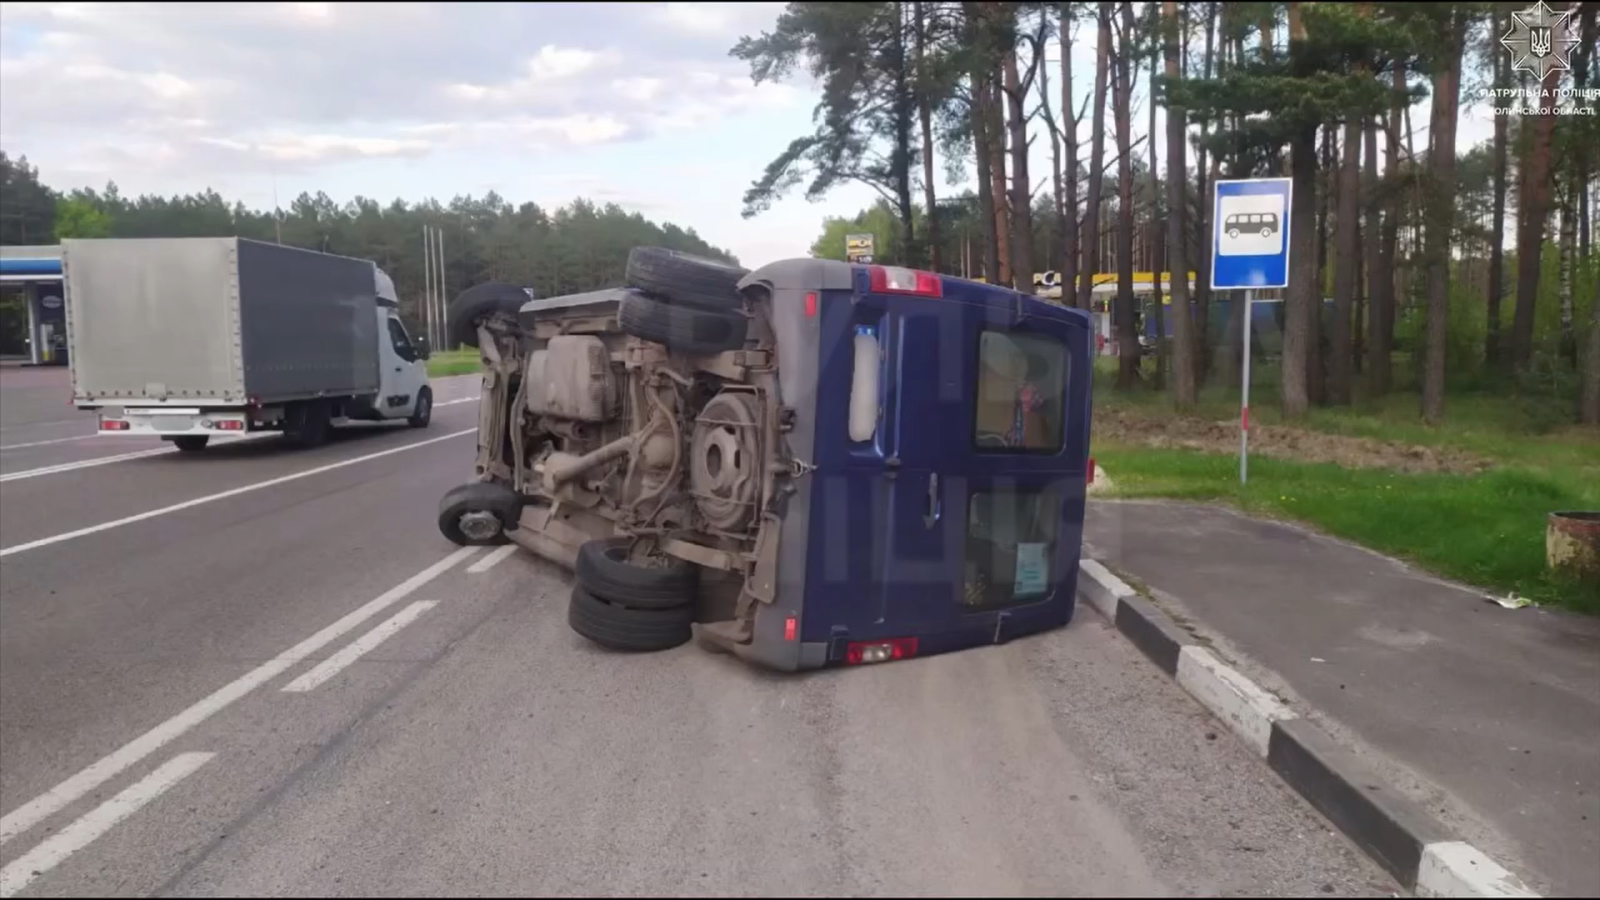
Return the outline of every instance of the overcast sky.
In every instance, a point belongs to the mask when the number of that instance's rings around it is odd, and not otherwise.
[[[0,3],[0,145],[11,155],[26,154],[53,188],[102,187],[114,179],[125,194],[193,192],[208,187],[260,209],[318,189],[342,203],[359,194],[386,201],[497,192],[510,201],[558,206],[580,195],[689,227],[750,265],[806,253],[825,215],[850,215],[875,200],[870,188],[846,184],[815,205],[797,193],[754,220],[740,218],[741,194],[791,139],[809,131],[817,91],[802,75],[785,84],[753,86],[746,66],[727,54],[739,37],[772,27],[781,3],[254,4]],[[1078,94],[1087,92],[1093,64],[1092,36],[1073,49]],[[1033,149],[1035,181],[1048,175],[1049,149],[1042,132]],[[1468,117],[1462,124],[1461,146],[1483,139],[1489,127]],[[1413,118],[1422,141],[1428,116],[1419,108]]]

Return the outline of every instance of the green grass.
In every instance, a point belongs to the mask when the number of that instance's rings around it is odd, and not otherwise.
[[[481,370],[481,362],[477,350],[469,348],[455,350],[439,351],[430,356],[428,363],[428,375],[433,378],[475,373]]]
[[[1545,567],[1544,539],[1548,512],[1600,508],[1600,433],[1560,424],[1561,416],[1539,400],[1482,393],[1452,393],[1447,402],[1447,422],[1433,428],[1419,423],[1417,394],[1406,392],[1375,400],[1359,399],[1351,409],[1317,409],[1296,428],[1408,444],[1459,448],[1490,461],[1493,467],[1480,474],[1412,474],[1252,456],[1247,486],[1239,486],[1237,456],[1095,442],[1094,456],[1112,477],[1117,495],[1228,502],[1249,512],[1295,520],[1378,551],[1408,560],[1441,575],[1500,593],[1512,592],[1542,602],[1600,615],[1600,589],[1557,579]],[[1148,391],[1115,392],[1097,371],[1096,404],[1154,416],[1171,415],[1167,398]],[[1252,424],[1284,424],[1277,410],[1275,371],[1252,379]],[[1207,390],[1196,414],[1213,419],[1237,420],[1238,391]]]

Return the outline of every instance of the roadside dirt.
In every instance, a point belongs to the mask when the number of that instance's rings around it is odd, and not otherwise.
[[[1473,474],[1490,469],[1493,462],[1453,448],[1421,446],[1275,426],[1252,425],[1249,450],[1254,454],[1304,462],[1329,463],[1354,468],[1385,469],[1413,474],[1424,473]],[[1120,443],[1166,449],[1185,449],[1214,453],[1236,453],[1239,440],[1238,424],[1235,420],[1219,421],[1169,414],[1156,415],[1100,406],[1095,410],[1092,428],[1096,437]]]

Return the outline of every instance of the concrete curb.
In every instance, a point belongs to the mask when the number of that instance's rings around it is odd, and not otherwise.
[[[1469,844],[1457,839],[1422,807],[1383,784],[1375,771],[1349,750],[1337,744],[1323,729],[1305,719],[1193,640],[1161,610],[1094,559],[1082,558],[1077,594],[1259,755],[1282,779],[1408,889],[1424,897],[1538,898],[1515,876]]]

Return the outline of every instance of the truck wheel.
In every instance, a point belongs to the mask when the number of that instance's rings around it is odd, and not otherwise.
[[[193,453],[202,451],[208,446],[209,436],[203,435],[187,435],[173,438],[172,442],[180,452]]]
[[[671,349],[688,353],[709,355],[740,348],[744,345],[749,321],[740,311],[715,310],[675,305],[667,301],[635,291],[627,293],[619,303],[618,322],[621,330],[628,334],[665,345]]]
[[[501,545],[509,542],[505,532],[516,527],[521,515],[522,502],[518,495],[507,486],[485,482],[475,482],[458,486],[446,492],[440,501],[438,523],[441,532],[447,539],[461,546],[478,546]]]
[[[498,282],[486,282],[464,290],[451,302],[447,315],[447,336],[454,345],[478,346],[477,328],[479,321],[490,317],[497,313],[505,313],[514,317],[524,303],[531,299],[527,291],[510,284]]]
[[[430,424],[433,402],[430,388],[424,387],[419,390],[413,413],[407,420],[409,426],[413,428],[426,428]]]
[[[662,610],[633,609],[613,604],[595,596],[581,585],[574,585],[569,605],[569,625],[578,634],[604,647],[615,650],[633,652],[663,651],[685,644],[692,638],[693,607],[685,606]]]
[[[670,557],[660,557],[661,565],[636,565],[627,560],[632,539],[624,538],[590,541],[580,546],[576,557],[575,572],[577,582],[594,595],[616,605],[637,610],[658,610],[675,608],[691,604],[694,598],[697,571],[693,564]]]
[[[331,427],[330,412],[327,404],[319,401],[291,404],[285,412],[284,438],[298,448],[311,448],[322,445],[327,441]]]
[[[626,270],[626,281],[629,286],[664,297],[678,304],[709,309],[727,310],[740,308],[743,302],[736,285],[749,271],[737,266],[658,247],[636,247],[630,252]]]

